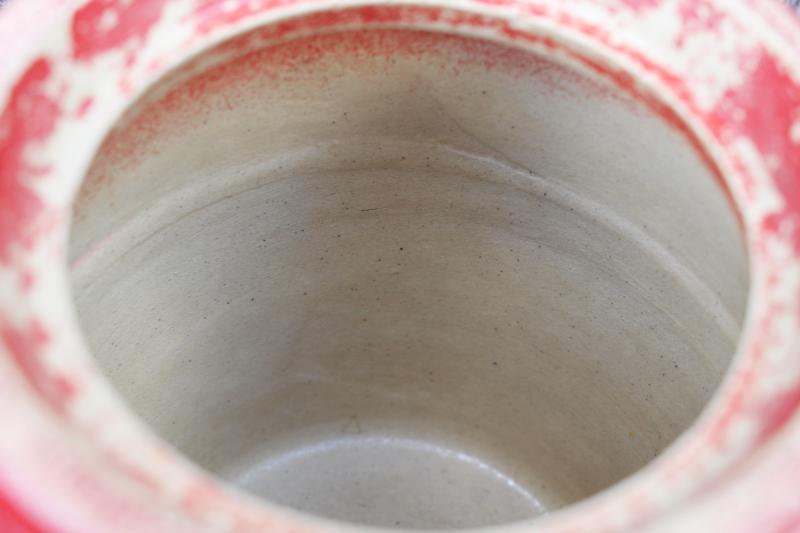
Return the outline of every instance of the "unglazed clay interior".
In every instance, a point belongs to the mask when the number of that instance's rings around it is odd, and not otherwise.
[[[267,46],[256,33],[206,54],[161,81],[123,116],[102,147],[76,200],[71,241],[75,301],[85,334],[101,368],[134,410],[161,436],[210,472],[272,502],[333,519],[365,525],[416,528],[472,528],[527,519],[589,496],[632,473],[656,457],[698,416],[719,383],[734,353],[746,299],[747,270],[738,224],[719,184],[683,135],[608,81],[571,70],[525,51],[461,37],[399,30],[330,33]]]

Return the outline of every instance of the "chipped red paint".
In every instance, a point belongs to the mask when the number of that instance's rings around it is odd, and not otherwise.
[[[675,39],[675,46],[680,47],[684,46],[688,38],[693,35],[703,35],[708,32],[716,33],[724,19],[724,14],[717,9],[712,3],[700,3],[695,0],[682,0],[678,8],[678,13],[681,18],[682,25],[680,31]]]
[[[30,292],[33,288],[36,282],[36,277],[35,273],[30,270],[24,270],[20,275],[20,286],[24,294]]]
[[[4,533],[42,533],[45,531],[37,525],[21,510],[16,508],[7,497],[0,493],[0,530]]]
[[[800,406],[800,386],[797,385],[777,394],[768,401],[760,410],[758,418],[761,421],[758,438],[758,443],[763,442],[768,438],[784,427],[795,414]]]
[[[236,2],[232,10],[226,7],[226,0],[201,0],[198,4],[195,13],[195,17],[197,21],[197,28],[199,32],[206,33],[215,28],[222,25],[232,24],[244,18],[262,10],[272,7],[294,3],[294,0],[257,0],[252,4],[249,2]]]
[[[98,55],[133,41],[142,42],[147,36],[152,26],[160,19],[161,13],[168,0],[92,0],[74,13],[71,29],[74,57],[79,60],[89,60]]]
[[[12,90],[8,103],[0,116],[0,129],[3,133],[0,139],[0,263],[8,263],[11,259],[14,245],[32,246],[39,231],[37,220],[44,209],[44,203],[28,184],[29,179],[45,173],[47,169],[34,166],[26,161],[25,151],[29,143],[41,142],[51,134],[61,113],[58,104],[45,94],[44,86],[51,74],[50,61],[39,57],[25,72]]]
[[[263,28],[261,32],[268,32],[269,36],[276,38],[305,29],[362,24],[392,23],[402,21],[404,13],[407,17],[419,16],[421,20],[431,22],[439,20],[442,9],[419,6],[363,6],[356,8],[318,12],[302,18],[288,20]],[[207,0],[199,5],[194,15],[194,19],[198,33],[204,34],[221,27],[228,26],[256,13],[279,6],[296,3],[296,0],[259,0],[253,3],[239,2],[235,10],[227,12],[222,8],[225,0]]]
[[[116,454],[112,453],[108,455],[109,460],[114,466],[122,471],[130,479],[142,485],[146,488],[155,492],[161,487],[160,481],[142,469],[136,466],[131,464],[125,459]]]
[[[222,501],[229,518],[232,531],[273,531],[277,529],[276,520],[264,515],[252,513],[245,507],[227,499],[217,484],[206,481],[200,481],[186,490],[180,504],[186,512],[197,517],[202,517],[212,507],[219,506]],[[304,533],[305,530],[300,530],[295,533]]]
[[[7,325],[0,328],[0,338],[8,351],[28,381],[42,398],[46,400],[57,409],[63,409],[74,396],[76,391],[74,384],[64,376],[54,375],[44,366],[40,359],[44,348],[49,339],[47,332],[39,322],[34,321],[31,325],[24,329],[20,329]]]
[[[794,383],[783,389],[774,393],[765,403],[759,406],[754,418],[758,421],[759,427],[758,434],[756,438],[759,444],[764,442],[784,427],[797,412],[800,402],[800,383]],[[751,350],[751,357],[748,365],[744,370],[742,379],[747,385],[739,388],[744,391],[754,385],[763,372],[763,365],[760,364],[774,345],[776,340],[773,336],[765,334],[756,338]],[[774,329],[776,323],[782,315],[786,314],[788,310],[778,304],[772,304],[763,314],[762,319],[761,330],[766,332]],[[729,405],[726,405],[720,414],[720,419],[736,416],[744,409],[744,403],[745,399],[742,392],[737,391]],[[773,271],[768,275],[767,286],[772,290],[776,290],[779,286],[780,277],[778,273]]]
[[[798,23],[797,14],[794,8],[790,7],[790,2],[786,1],[775,2],[760,0],[741,0],[753,14],[757,14],[761,17],[768,23],[770,31],[779,41],[785,43],[795,49],[800,49],[800,32],[798,32]]]
[[[95,100],[91,97],[86,97],[80,103],[76,112],[76,115],[80,118],[84,117],[91,108]]]
[[[620,4],[622,4],[631,10],[635,13],[640,13],[643,11],[654,9],[659,7],[663,2],[663,0],[621,0]]]
[[[777,211],[765,218],[763,224],[767,233],[786,234],[793,241],[796,253],[800,256],[800,141],[793,142],[793,128],[800,130],[795,124],[800,123],[800,94],[795,83],[770,55],[762,54],[755,58],[745,58],[742,62],[742,69],[748,73],[743,84],[727,92],[707,119],[722,141],[729,144],[741,139],[750,139],[767,160],[772,159],[776,165],[771,171],[776,186],[781,194],[784,205]]]

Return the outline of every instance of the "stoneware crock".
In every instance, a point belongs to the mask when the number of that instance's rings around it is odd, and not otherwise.
[[[0,422],[0,531],[329,531],[490,528],[505,532],[664,531],[785,532],[800,529],[800,27],[785,6],[766,0],[17,0],[0,9]]]

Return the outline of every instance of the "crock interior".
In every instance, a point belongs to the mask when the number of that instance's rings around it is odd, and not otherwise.
[[[266,46],[254,36],[209,52],[165,78],[131,107],[102,145],[75,204],[71,243],[74,296],[84,332],[101,368],[134,410],[161,436],[210,472],[259,496],[310,513],[358,524],[416,528],[477,527],[526,519],[586,497],[622,479],[652,460],[697,417],[722,377],[735,349],[747,288],[746,262],[737,221],[718,183],[680,133],[611,83],[526,52],[474,39],[406,30],[334,32]]]

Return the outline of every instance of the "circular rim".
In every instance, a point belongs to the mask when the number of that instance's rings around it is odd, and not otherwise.
[[[38,7],[60,8],[44,39],[31,39],[17,64],[0,71],[0,345],[0,416],[4,421],[4,439],[0,439],[0,524],[47,530],[341,530],[345,525],[303,515],[246,496],[221,485],[155,437],[125,406],[93,365],[73,312],[65,254],[72,198],[101,140],[127,105],[171,68],[204,49],[260,26],[276,41],[321,30],[392,27],[462,34],[524,48],[607,78],[648,106],[689,140],[731,196],[744,226],[750,261],[751,284],[747,318],[734,364],[704,415],[653,464],[600,494],[539,520],[497,528],[506,530],[591,531],[633,528],[744,531],[778,531],[800,526],[800,506],[792,488],[800,472],[800,323],[800,55],[800,27],[782,7],[765,0],[457,0],[377,2],[370,0],[93,0],[28,0],[30,7],[11,9],[0,16],[0,43]]]

